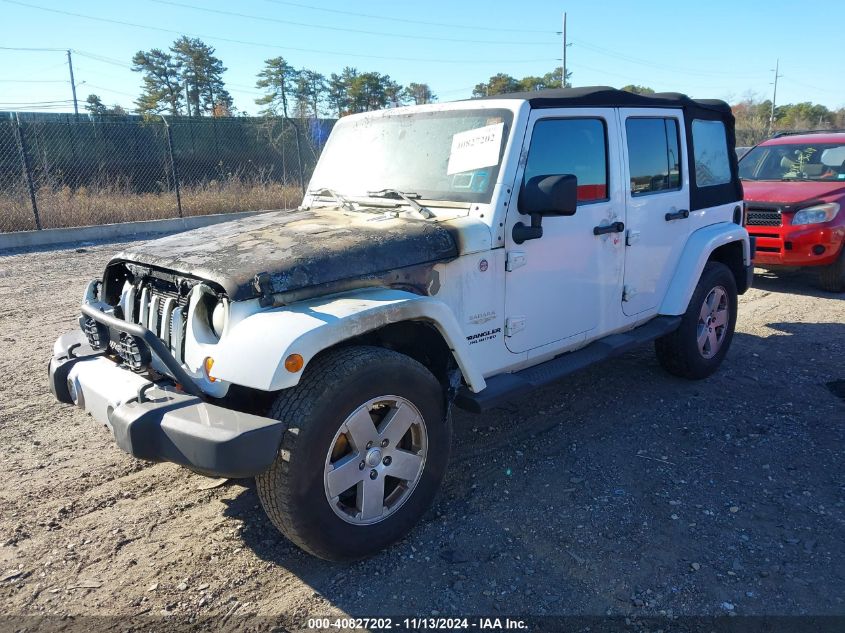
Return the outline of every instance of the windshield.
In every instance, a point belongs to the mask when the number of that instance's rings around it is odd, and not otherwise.
[[[490,201],[512,122],[512,112],[502,109],[432,111],[339,120],[320,158],[311,181],[311,190],[331,189],[346,197],[367,197],[368,192],[390,189],[417,195],[422,199],[485,203]]]
[[[826,181],[845,180],[845,144],[801,143],[803,144],[785,144],[758,146],[750,150],[739,162],[739,177],[746,180],[803,180]]]

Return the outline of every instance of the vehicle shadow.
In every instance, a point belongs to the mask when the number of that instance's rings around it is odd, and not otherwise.
[[[820,289],[818,279],[818,271],[810,269],[787,269],[774,271],[767,269],[756,268],[753,283],[753,288],[767,292],[792,294],[820,298],[840,298],[845,299],[845,293],[834,293]]]
[[[294,575],[313,589],[309,615],[324,615],[334,608],[352,616],[485,614],[656,615],[661,608],[694,615],[719,613],[721,603],[741,604],[744,614],[835,612],[829,587],[845,588],[838,570],[845,566],[845,551],[837,547],[838,519],[826,512],[808,511],[808,504],[835,508],[842,492],[836,474],[845,464],[845,404],[830,385],[844,380],[845,322],[801,323],[772,322],[766,326],[777,333],[765,337],[738,332],[722,369],[704,381],[688,381],[663,373],[649,345],[591,368],[480,416],[455,411],[452,461],[440,497],[407,538],[368,560],[340,564],[315,559],[287,541],[264,515],[252,481],[236,482],[245,487],[227,502],[226,515],[243,523],[239,539],[260,559]],[[795,547],[795,534],[812,534],[806,541]],[[825,549],[827,558],[810,554]]]

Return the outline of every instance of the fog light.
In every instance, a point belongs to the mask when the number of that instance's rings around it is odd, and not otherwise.
[[[812,251],[815,255],[822,255],[825,251],[825,246],[821,245],[817,245],[813,246]]]
[[[214,363],[214,359],[210,357],[206,357],[204,361],[204,368],[206,375],[211,382],[216,382],[217,379],[211,375],[211,373]]]
[[[83,321],[82,325],[82,329],[92,349],[96,351],[104,350],[108,346],[109,338],[109,332],[107,327],[90,317],[86,317]]]
[[[284,365],[287,371],[294,373],[299,372],[303,368],[304,364],[304,360],[302,356],[295,353],[288,356],[285,360]]]
[[[118,354],[127,366],[134,371],[139,371],[149,364],[151,359],[149,351],[143,341],[127,333],[123,332],[120,336],[120,341],[118,347]]]

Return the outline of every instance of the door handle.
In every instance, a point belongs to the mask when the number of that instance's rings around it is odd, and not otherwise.
[[[623,232],[625,228],[624,222],[618,221],[604,226],[598,226],[594,227],[593,231],[594,235],[598,235]]]
[[[672,212],[665,213],[665,220],[670,221],[688,218],[690,214],[689,210],[684,209]]]

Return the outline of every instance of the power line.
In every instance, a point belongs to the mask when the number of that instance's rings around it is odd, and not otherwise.
[[[466,24],[454,24],[416,20],[371,14],[312,6],[301,3],[282,0],[263,0],[266,2],[279,5],[293,6],[322,12],[357,17],[361,17],[385,21],[410,24],[451,28],[457,28],[463,30],[471,30],[493,32],[501,32],[545,34],[556,34],[552,30],[521,29],[497,27],[489,27]]]
[[[830,94],[836,94],[836,91],[812,85],[796,80],[792,78],[788,75],[781,75],[780,77],[787,80],[788,82],[796,84],[803,87],[818,91],[823,92]]]
[[[439,37],[420,34],[404,34],[325,25],[294,21],[271,17],[243,13],[239,12],[209,8],[170,0],[148,0],[151,2],[215,14],[255,20],[263,22],[271,22],[314,29],[370,35],[407,39],[448,42],[484,44],[535,46],[546,46],[548,42],[542,42],[479,40],[460,38]]]
[[[72,103],[72,100],[68,99],[68,100],[37,101],[30,101],[18,102],[8,101],[0,102],[0,104],[10,105],[38,105],[61,104],[65,104]]]
[[[712,76],[751,77],[758,77],[764,73],[763,71],[751,73],[738,74],[733,72],[707,71],[671,66],[632,56],[588,43],[581,40],[574,40],[579,47],[604,55],[617,58],[627,62],[666,71],[681,73],[689,75]]]
[[[12,47],[0,46],[0,50],[25,51],[52,52],[64,52],[68,49],[54,48],[32,47]]]
[[[65,84],[69,82],[66,80],[43,80],[21,79],[0,79],[0,82],[7,83],[61,83]]]
[[[86,81],[87,82],[81,82],[85,85],[92,88],[125,96],[134,98],[138,95],[135,95],[116,90],[98,85],[92,84]]]
[[[324,50],[281,46],[270,43],[235,39],[199,33],[187,33],[176,30],[78,13],[36,5],[15,0],[0,0],[6,3],[47,12],[105,23],[131,27],[172,34],[190,36],[249,46],[310,53],[312,54],[341,56],[346,58],[355,57],[387,60],[453,64],[457,63],[472,64],[478,64],[535,63],[552,61],[548,58],[536,59],[512,60],[476,60],[417,58],[396,56],[382,56],[340,51],[328,51]]]

